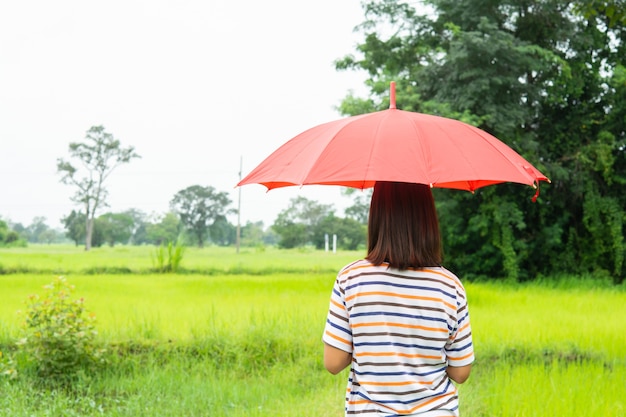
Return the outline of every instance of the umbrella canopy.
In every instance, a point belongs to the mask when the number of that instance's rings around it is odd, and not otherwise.
[[[395,107],[395,83],[391,82],[390,92],[390,109],[341,119],[318,125],[301,133],[278,148],[237,184],[238,186],[255,183],[264,185],[269,190],[280,187],[311,184],[348,186],[361,189],[371,187],[378,181],[408,182],[425,184],[435,187],[473,191],[479,188],[497,183],[510,182],[537,186],[540,181],[549,181],[547,177],[503,142],[483,130],[454,119],[400,110]]]

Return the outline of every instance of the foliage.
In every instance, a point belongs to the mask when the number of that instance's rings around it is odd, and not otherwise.
[[[301,196],[290,199],[290,206],[279,213],[271,228],[281,237],[278,244],[280,248],[290,248],[306,246],[314,243],[314,238],[315,230],[319,225],[323,219],[331,213],[331,206],[319,203]]]
[[[500,138],[550,177],[553,184],[543,185],[536,205],[531,203],[528,191],[519,186],[497,186],[479,190],[469,199],[462,192],[438,193],[437,203],[447,221],[441,221],[447,257],[459,271],[476,276],[507,276],[512,279],[525,280],[541,274],[548,275],[565,271],[578,275],[595,270],[606,270],[618,284],[626,277],[623,259],[626,246],[623,240],[626,199],[623,188],[626,183],[626,100],[625,66],[626,62],[626,9],[621,1],[609,0],[560,2],[511,0],[481,1],[431,0],[421,3],[392,0],[372,0],[364,3],[365,21],[356,28],[364,36],[354,53],[336,61],[336,69],[366,71],[370,97],[360,98],[347,95],[339,109],[348,115],[382,109],[388,106],[387,92],[390,80],[397,81],[397,105],[404,110],[424,112],[459,119],[482,128]]]
[[[15,361],[12,357],[8,355],[4,355],[2,351],[0,351],[0,380],[3,378],[13,379],[17,378],[18,374],[16,367]]]
[[[145,230],[142,230],[143,236],[139,235],[137,243],[150,243],[158,245],[171,241],[176,241],[179,237],[181,233],[181,228],[182,226],[179,217],[173,212],[168,212],[163,215],[144,225]]]
[[[98,225],[101,228],[104,240],[109,246],[113,246],[117,243],[128,244],[133,233],[134,219],[130,216],[124,213],[106,213],[98,217]]]
[[[179,270],[185,250],[185,245],[180,240],[176,240],[175,243],[169,242],[167,244],[163,243],[155,248],[152,258],[156,270],[160,272],[176,272]]]
[[[353,196],[353,204],[344,210],[347,218],[355,220],[360,223],[366,225],[368,221],[370,204],[373,188],[365,190],[359,190],[351,188],[346,188],[342,190],[343,195],[349,196]]]
[[[104,185],[105,181],[116,167],[129,162],[134,158],[139,158],[133,147],[122,148],[120,141],[114,138],[112,134],[106,132],[104,126],[93,126],[87,131],[84,143],[72,142],[69,146],[70,157],[76,160],[83,169],[79,169],[76,164],[61,158],[57,159],[57,170],[61,175],[61,182],[75,187],[76,191],[71,200],[83,205],[86,218],[85,235],[85,249],[89,250],[91,248],[94,223],[97,210],[105,205],[108,192]]]
[[[231,202],[226,192],[218,192],[214,187],[208,186],[193,185],[177,192],[170,203],[172,210],[177,213],[180,218],[181,222],[186,229],[194,238],[198,247],[203,247],[208,238],[215,239],[221,237],[217,231],[220,230],[219,225],[225,221],[225,216],[229,214],[234,213],[234,209],[228,209]]]
[[[46,292],[42,299],[37,294],[29,296],[25,313],[24,330],[24,335],[18,343],[19,350],[25,355],[28,362],[34,364],[36,375],[44,381],[53,382],[68,382],[80,375],[85,375],[103,361],[103,350],[98,348],[95,339],[97,332],[95,328],[96,316],[85,312],[83,299],[72,300],[70,298],[75,288],[63,277],[58,277],[51,283],[45,286]]]
[[[6,222],[0,219],[0,247],[22,247],[26,246],[26,243],[15,230],[10,230]]]
[[[78,246],[79,242],[84,241],[86,234],[85,228],[86,222],[86,216],[82,213],[72,209],[72,212],[66,216],[61,219],[66,231],[66,236],[74,242]]]
[[[364,248],[367,240],[367,226],[351,218],[338,218],[332,213],[320,221],[320,222],[315,228],[313,234],[312,241],[317,249],[322,249],[325,247],[326,235],[331,236],[336,235],[338,248],[351,251]]]

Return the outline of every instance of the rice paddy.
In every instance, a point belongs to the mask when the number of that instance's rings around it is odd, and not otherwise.
[[[0,351],[9,352],[20,334],[20,320],[17,314],[29,294],[38,293],[61,272],[75,288],[75,297],[84,297],[86,309],[97,315],[98,341],[113,353],[109,367],[81,381],[72,391],[43,389],[25,377],[11,381],[0,378],[0,416],[22,417],[41,416],[342,416],[347,372],[334,376],[323,370],[321,335],[336,270],[362,253],[330,253],[311,251],[248,250],[237,255],[232,248],[189,249],[186,253],[181,274],[158,274],[151,271],[150,248],[97,248],[88,253],[74,247],[52,247],[0,250],[0,286],[3,295],[0,305]],[[573,277],[567,286],[540,284],[466,283],[477,358],[471,378],[460,387],[462,416],[485,416],[626,415],[626,289],[587,281],[582,286]]]

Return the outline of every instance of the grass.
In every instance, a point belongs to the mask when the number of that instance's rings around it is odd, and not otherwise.
[[[143,416],[150,417],[195,416],[342,416],[347,371],[333,377],[321,367],[321,334],[336,269],[361,254],[287,251],[246,252],[238,255],[219,249],[194,250],[183,259],[183,266],[197,272],[176,274],[151,274],[148,248],[121,250],[107,248],[89,254],[56,247],[57,254],[30,247],[20,253],[40,272],[0,275],[3,301],[0,305],[0,350],[5,350],[20,333],[19,320],[15,313],[29,294],[42,292],[41,288],[56,276],[46,271],[53,261],[66,266],[68,281],[76,286],[75,297],[84,297],[86,309],[97,314],[100,342],[107,346],[112,357],[109,366],[67,390],[42,388],[26,377],[11,382],[0,379],[0,417]],[[566,286],[530,284],[467,283],[477,360],[470,380],[460,387],[462,416],[500,416],[507,417],[569,415],[621,416],[625,414],[626,346],[626,292],[623,287],[580,285],[573,280]],[[104,265],[107,260],[120,267],[131,265],[141,272],[129,274],[114,273],[95,275],[83,271],[96,265]],[[0,251],[0,264],[15,263],[15,252]],[[61,262],[51,260],[59,255]]]
[[[82,247],[67,245],[39,245],[26,248],[0,248],[0,274],[26,273],[68,275],[73,273],[84,274],[142,274],[154,272],[155,265],[152,259],[155,252],[155,246],[123,246],[94,248],[86,253]],[[363,254],[345,251],[334,253],[309,249],[291,250],[279,250],[275,248],[243,248],[238,255],[233,248],[214,247],[201,249],[194,247],[187,247],[185,252],[180,271],[181,274],[192,273],[207,275],[232,274],[243,274],[266,275],[279,272],[290,273],[310,272],[335,274],[340,267]]]

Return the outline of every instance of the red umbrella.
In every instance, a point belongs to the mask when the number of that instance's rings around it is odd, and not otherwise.
[[[485,186],[505,182],[521,183],[537,187],[540,181],[550,181],[547,177],[504,143],[481,129],[453,119],[395,109],[395,83],[392,81],[390,91],[390,109],[341,119],[316,126],[301,133],[281,146],[239,182],[238,186],[255,183],[265,185],[269,190],[286,186],[316,184],[327,185],[339,185],[363,189],[373,186],[376,181],[386,181],[420,183],[433,187],[458,189],[472,191]]]

